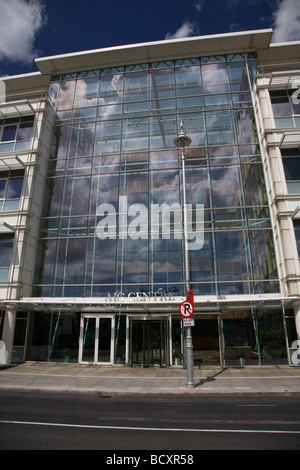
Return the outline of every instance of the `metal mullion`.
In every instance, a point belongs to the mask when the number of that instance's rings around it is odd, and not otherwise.
[[[111,330],[110,347],[110,363],[112,364],[114,363],[115,351],[114,345],[115,333],[115,315],[111,316],[113,317],[108,317],[106,318],[110,318],[111,324]]]
[[[100,321],[100,317],[96,317],[95,328],[95,335],[94,352],[94,362],[97,363],[98,363],[99,342],[99,335]]]

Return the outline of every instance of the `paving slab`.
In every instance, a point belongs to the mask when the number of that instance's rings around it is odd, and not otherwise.
[[[164,368],[156,367],[149,368],[135,367],[87,365],[76,364],[27,362],[20,364],[0,367],[0,390],[17,389],[21,390],[68,391],[106,393],[153,393],[157,394],[164,393],[192,393],[196,394],[207,393],[300,393],[300,367],[278,366],[266,366],[230,367],[224,369],[220,367],[195,367],[194,372],[195,389],[186,388],[186,369],[175,367]]]

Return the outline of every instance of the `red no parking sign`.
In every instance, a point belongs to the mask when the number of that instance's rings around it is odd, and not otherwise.
[[[187,318],[191,317],[193,315],[194,311],[194,306],[191,302],[187,301],[185,301],[180,304],[179,311],[182,317]]]

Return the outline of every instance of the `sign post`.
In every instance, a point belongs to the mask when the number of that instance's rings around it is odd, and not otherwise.
[[[183,318],[183,324],[186,329],[187,334],[186,335],[187,344],[186,348],[187,354],[187,388],[195,388],[194,382],[193,371],[194,366],[193,355],[193,347],[192,340],[191,327],[194,326],[194,320],[195,319],[191,318],[194,312],[194,304],[193,290],[187,291],[186,300],[180,304],[179,310],[180,314]]]
[[[191,138],[187,136],[184,132],[183,127],[183,121],[181,121],[180,126],[180,131],[179,136],[175,138],[174,143],[181,151],[182,177],[182,184],[183,206],[183,227],[184,241],[185,263],[185,269],[186,291],[189,292],[190,290],[190,271],[189,262],[188,239],[188,228],[187,205],[186,183],[185,164],[185,153],[184,148],[191,144]],[[186,353],[187,375],[187,380],[186,384],[187,388],[195,388],[194,377],[194,368],[193,349],[191,328],[189,325],[186,329]]]

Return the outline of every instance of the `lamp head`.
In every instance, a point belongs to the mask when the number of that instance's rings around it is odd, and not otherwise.
[[[175,138],[174,143],[177,147],[182,148],[184,148],[191,144],[192,141],[190,137],[186,136],[183,129],[183,122],[181,119],[180,126],[180,132],[178,136],[178,137]]]

